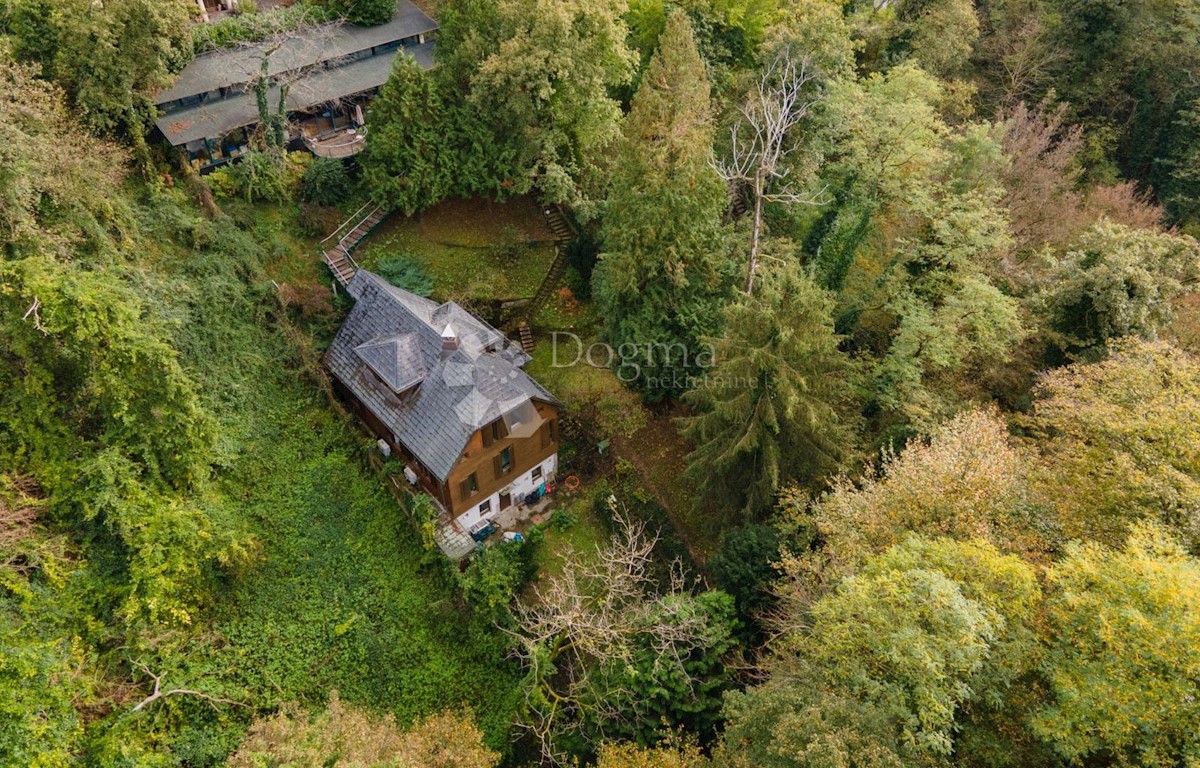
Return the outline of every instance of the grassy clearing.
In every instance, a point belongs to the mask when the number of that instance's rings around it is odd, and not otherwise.
[[[536,580],[542,581],[559,575],[568,559],[576,561],[589,559],[600,545],[607,540],[608,534],[592,507],[589,494],[590,488],[584,487],[572,497],[565,499],[561,496],[556,502],[556,509],[567,516],[568,522],[561,525],[552,521],[543,528],[544,538],[536,550],[534,559],[538,570]]]
[[[512,299],[532,296],[553,260],[551,237],[539,207],[530,198],[517,198],[501,204],[484,200],[448,200],[415,217],[394,215],[384,222],[356,252],[355,258],[364,268],[372,269],[383,255],[401,252],[421,262],[434,282],[434,297],[441,299]],[[521,241],[537,241],[537,246],[523,248],[515,260],[506,260],[496,249],[497,244],[514,237]]]

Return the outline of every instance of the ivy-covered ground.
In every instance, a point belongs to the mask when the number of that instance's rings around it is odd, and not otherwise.
[[[273,280],[302,294],[316,289],[315,252],[297,232],[294,208],[230,208],[252,234],[230,254],[243,252],[241,264],[169,248],[142,277],[164,313],[171,317],[186,369],[198,380],[221,423],[219,496],[208,503],[225,508],[258,539],[259,557],[217,597],[211,642],[228,688],[248,696],[256,710],[288,700],[320,705],[336,689],[345,701],[394,714],[401,723],[449,707],[470,706],[494,748],[507,746],[516,700],[517,669],[506,658],[501,635],[457,602],[444,570],[422,563],[424,553],[413,526],[378,477],[364,466],[365,439],[329,404],[314,366],[340,315],[330,305],[304,316],[299,309],[282,307]]]

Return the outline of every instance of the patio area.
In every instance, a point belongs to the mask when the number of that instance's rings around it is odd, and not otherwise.
[[[434,540],[445,555],[453,561],[460,561],[477,549],[503,541],[506,534],[525,534],[533,526],[549,518],[550,509],[554,502],[553,492],[544,495],[533,505],[514,504],[496,514],[491,520],[494,530],[479,542],[459,527],[450,517],[448,512],[439,506],[439,516],[435,527]]]

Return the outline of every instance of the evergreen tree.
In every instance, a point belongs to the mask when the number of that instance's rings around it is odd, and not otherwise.
[[[625,128],[603,222],[604,246],[593,278],[594,294],[605,321],[605,332],[624,360],[617,374],[641,390],[646,400],[657,401],[687,389],[687,376],[697,370],[696,358],[702,355],[700,339],[717,331],[721,303],[728,294],[732,273],[720,219],[726,202],[723,184],[710,163],[712,144],[710,89],[688,20],[683,14],[674,14],[635,97]]]
[[[448,161],[445,135],[439,118],[444,108],[436,81],[410,56],[402,55],[397,58],[388,81],[372,104],[369,119],[369,140],[361,160],[364,178],[372,195],[377,202],[404,210],[408,214],[427,208],[442,199],[449,190],[453,168]]]
[[[685,396],[699,413],[685,422],[684,433],[696,443],[688,472],[705,492],[721,496],[753,516],[768,511],[779,488],[788,483],[813,483],[838,465],[853,437],[842,409],[849,398],[851,363],[838,348],[839,339],[831,325],[832,299],[791,261],[773,265],[761,274],[761,291],[727,307],[725,314],[726,335],[715,343],[715,366],[707,372],[703,385]]]

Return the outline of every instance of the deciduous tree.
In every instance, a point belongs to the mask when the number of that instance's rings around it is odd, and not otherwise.
[[[1077,364],[1051,371],[1038,383],[1031,425],[1042,438],[1043,465],[1038,473],[1041,494],[1054,509],[1063,536],[1120,545],[1131,523],[1150,518],[1165,524],[1193,548],[1200,546],[1200,421],[1200,366],[1195,359],[1163,342],[1147,342],[1129,338],[1113,345],[1106,359],[1090,364]]]
[[[581,179],[592,163],[603,163],[602,153],[609,151],[619,134],[620,108],[609,91],[630,81],[634,58],[626,44],[628,31],[622,18],[627,9],[626,0],[496,0],[492,17],[493,29],[481,33],[492,40],[468,54],[478,57],[473,61],[463,58],[467,97],[492,128],[491,141],[513,148],[515,176],[507,181],[513,192],[521,193],[536,187],[547,201],[563,202],[576,200]]]
[[[1102,345],[1112,338],[1133,335],[1152,340],[1173,316],[1172,300],[1200,279],[1200,244],[1190,237],[1132,228],[1102,220],[1085,233],[1057,266],[1044,295],[1048,313],[1055,328],[1066,336],[1064,342],[1071,350]]]
[[[17,58],[41,62],[48,77],[63,87],[85,124],[103,134],[122,137],[138,149],[140,159],[146,159],[144,137],[154,118],[153,95],[171,82],[172,74],[190,57],[189,5],[186,0],[109,0],[100,4],[81,0],[19,0],[12,9],[10,26]]]
[[[1044,665],[1053,700],[1032,715],[1032,727],[1065,761],[1083,761],[1100,757],[1122,765],[1161,766],[1185,765],[1200,756],[1200,649],[1200,562],[1186,554],[1178,542],[1157,525],[1138,525],[1122,550],[1114,551],[1095,543],[1070,544],[1065,559],[1050,570],[1049,649]]]
[[[910,537],[890,550],[867,560],[857,574],[847,578],[807,610],[788,614],[785,633],[767,665],[771,680],[728,701],[729,725],[719,754],[736,766],[788,767],[840,765],[893,766],[929,763],[951,754],[968,704],[986,702],[1027,665],[1033,636],[1027,622],[1041,595],[1032,568],[1014,556],[1004,555],[988,543]]]
[[[806,581],[805,571],[815,571],[816,581],[825,583],[857,568],[865,560],[898,543],[909,531],[928,536],[946,536],[961,540],[982,539],[1007,552],[1016,552],[1028,558],[1044,559],[1049,548],[1037,516],[1036,499],[1031,489],[1032,455],[1014,443],[998,413],[971,410],[931,430],[926,437],[912,438],[901,452],[886,450],[880,463],[856,482],[844,476],[834,481],[832,489],[808,506],[801,500],[781,507],[782,514],[798,523],[815,522],[823,544],[818,553],[784,561],[793,584],[802,588]]]
[[[294,705],[286,706],[274,715],[255,721],[238,751],[229,758],[228,768],[256,768],[265,764],[282,768],[309,768],[314,765],[332,768],[358,768],[368,766],[395,768],[495,768],[500,756],[483,745],[481,734],[469,713],[444,712],[423,719],[407,730],[400,729],[391,716],[377,717],[343,703],[335,691],[326,708],[312,717]]]

